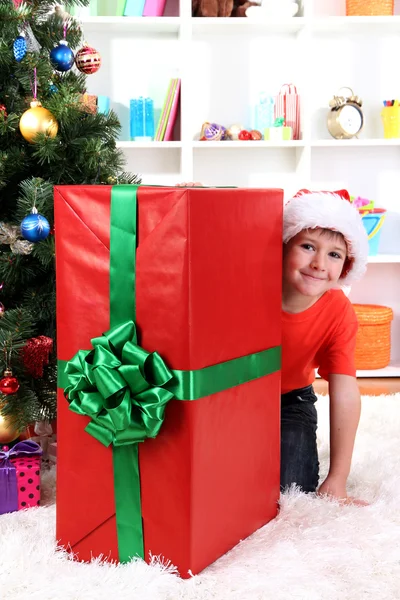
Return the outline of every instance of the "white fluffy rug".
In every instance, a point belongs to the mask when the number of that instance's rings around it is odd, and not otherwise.
[[[400,596],[400,395],[363,397],[363,410],[349,487],[351,494],[371,502],[368,508],[346,507],[315,497],[294,493],[282,496],[282,509],[278,517],[197,576],[184,582],[168,569],[157,564],[149,566],[140,561],[118,566],[98,563],[86,564],[74,562],[62,551],[55,551],[54,472],[46,473],[43,482],[45,506],[7,515],[0,516],[0,597],[5,600],[206,600],[398,600]],[[328,402],[326,397],[320,397],[318,404],[320,423],[319,433],[322,476],[327,470]]]

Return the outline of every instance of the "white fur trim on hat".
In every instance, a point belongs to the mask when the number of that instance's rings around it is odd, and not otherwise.
[[[353,259],[350,270],[339,282],[341,286],[346,286],[361,278],[365,272],[368,258],[368,236],[359,213],[355,207],[347,200],[332,192],[311,192],[309,193],[301,193],[287,202],[284,208],[283,225],[283,242],[286,243],[301,231],[307,229],[322,228],[340,232],[344,237],[347,244],[348,257]]]

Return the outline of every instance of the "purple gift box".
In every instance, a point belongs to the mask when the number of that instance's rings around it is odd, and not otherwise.
[[[17,442],[10,450],[6,445],[0,451],[0,514],[17,511],[26,508],[40,505],[40,473],[42,449],[37,443],[30,440]]]

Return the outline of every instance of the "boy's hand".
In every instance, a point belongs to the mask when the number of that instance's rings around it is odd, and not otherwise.
[[[182,183],[178,183],[177,182],[176,187],[203,187],[203,184],[200,182],[184,182]]]
[[[368,506],[368,503],[362,500],[351,497],[347,495],[346,486],[341,480],[338,480],[333,477],[328,475],[328,476],[319,488],[318,495],[325,496],[329,498],[336,499],[342,504],[347,505]]]

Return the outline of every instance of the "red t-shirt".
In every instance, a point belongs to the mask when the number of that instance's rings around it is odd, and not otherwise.
[[[355,353],[356,336],[358,325],[357,318],[351,303],[342,290],[329,290],[317,302],[308,309],[300,313],[293,314],[282,311],[283,330],[282,335],[282,393],[311,385],[315,379],[315,369],[318,369],[318,374],[326,380],[330,374],[342,374],[356,376],[354,357]]]

